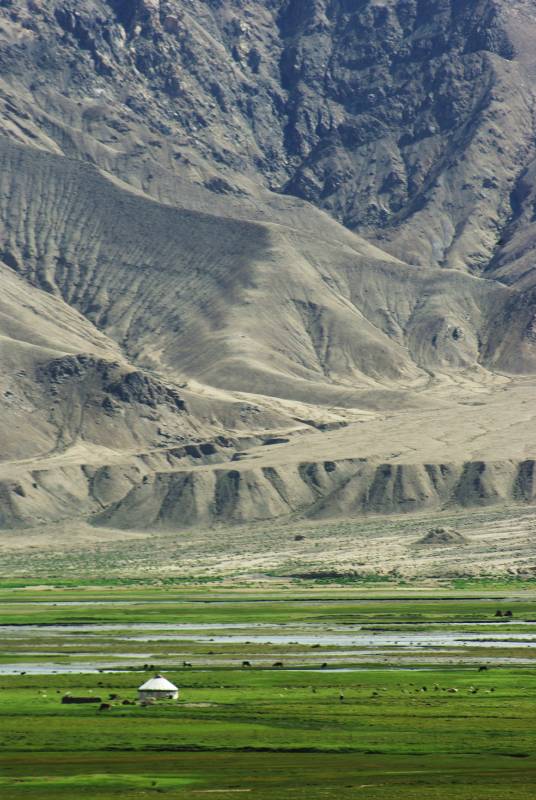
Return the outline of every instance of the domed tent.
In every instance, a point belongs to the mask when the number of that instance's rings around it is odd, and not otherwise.
[[[161,675],[157,675],[139,687],[138,691],[140,700],[156,700],[177,699],[179,694],[178,688],[164,677]]]

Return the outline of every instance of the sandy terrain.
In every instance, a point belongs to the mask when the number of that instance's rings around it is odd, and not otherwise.
[[[169,534],[93,528],[81,523],[57,525],[25,531],[23,537],[16,531],[0,533],[0,550],[3,569],[10,574],[40,576],[60,574],[64,577],[76,576],[82,568],[86,576],[102,573],[148,576],[165,574],[189,577],[223,576],[260,585],[272,576],[304,575],[325,572],[338,574],[419,576],[424,577],[507,575],[533,577],[536,573],[535,539],[536,533],[536,505],[522,510],[515,508],[457,511],[409,516],[394,516],[332,522],[234,526]],[[437,526],[461,533],[466,543],[422,545],[421,540]]]

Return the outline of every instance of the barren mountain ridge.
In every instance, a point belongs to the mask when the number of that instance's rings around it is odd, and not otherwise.
[[[3,0],[0,5],[0,528],[25,528],[75,519],[110,528],[170,529],[275,520],[320,519],[535,501],[536,264],[535,0],[144,0]]]

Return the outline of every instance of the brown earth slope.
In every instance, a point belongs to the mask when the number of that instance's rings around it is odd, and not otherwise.
[[[0,401],[0,526],[6,528],[80,517],[114,528],[173,528],[278,518],[356,516],[510,502],[533,503],[536,429],[532,408],[536,366],[536,275],[533,271],[535,169],[533,76],[536,2],[376,0],[325,2],[231,0],[178,2],[100,0],[37,2],[0,3],[0,165]]]

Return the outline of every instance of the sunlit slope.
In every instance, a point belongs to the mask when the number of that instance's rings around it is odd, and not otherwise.
[[[536,343],[533,336],[530,291],[450,270],[416,267],[402,263],[330,221],[318,225],[316,234],[271,220],[253,222],[166,206],[128,189],[89,164],[1,140],[1,313],[3,402],[1,486],[3,527],[83,516],[116,527],[182,526],[266,519],[296,515],[331,516],[436,509],[445,505],[534,500],[534,448],[530,436],[533,418],[526,418],[527,438],[500,422],[516,406],[523,421],[525,394],[507,395],[495,409],[479,399],[509,388],[508,374],[529,379],[535,368]],[[452,403],[472,404],[479,410],[463,423]],[[270,439],[279,432],[288,441],[275,451]]]
[[[273,223],[251,223],[171,208],[123,190],[89,165],[2,141],[2,216],[5,222],[1,245],[4,262],[38,288],[61,298],[119,346],[137,366],[166,371],[176,379],[194,378],[225,388],[321,402],[347,401],[348,390],[369,387],[415,386],[426,382],[429,372],[495,367],[510,372],[532,371],[536,362],[536,343],[527,334],[532,309],[514,289],[452,271],[417,269],[397,261],[345,232],[340,244]]]

